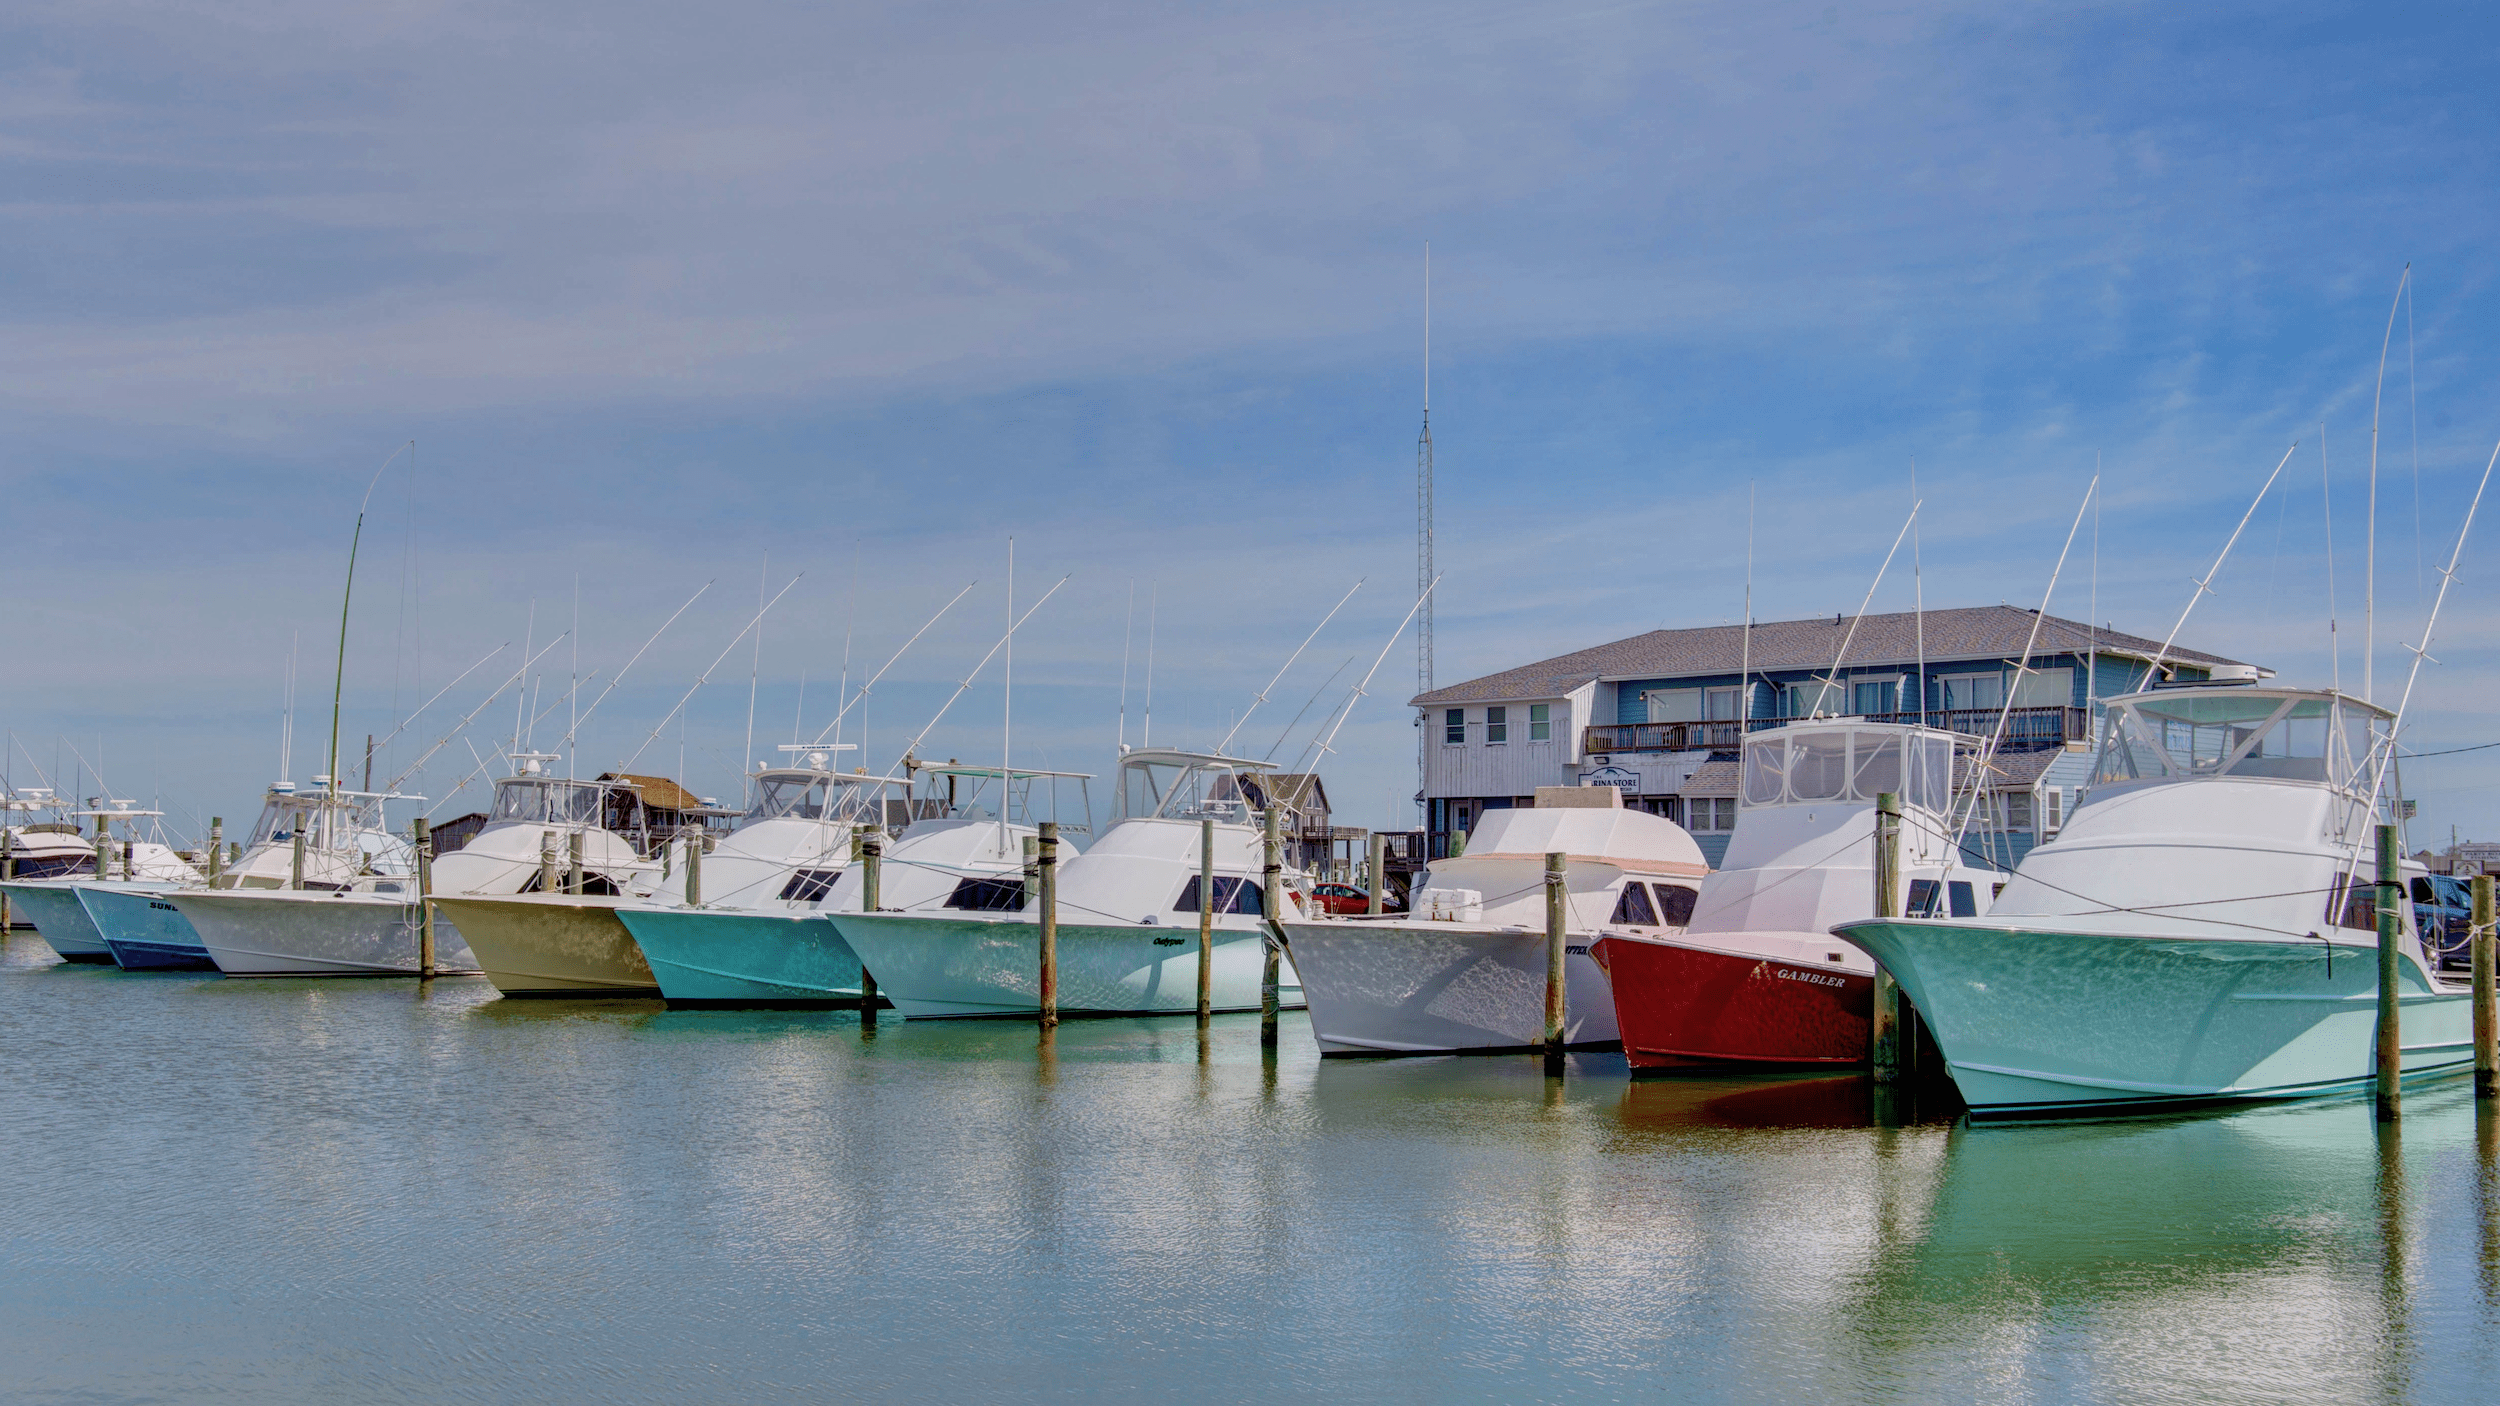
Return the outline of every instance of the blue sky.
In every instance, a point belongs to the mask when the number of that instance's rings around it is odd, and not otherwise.
[[[767,623],[757,709],[766,740],[828,713],[848,627],[856,680],[967,580],[983,582],[865,704],[873,763],[924,722],[1000,629],[1005,538],[1016,535],[1021,596],[1071,577],[1017,644],[1017,756],[1108,771],[1130,590],[1156,599],[1156,738],[1212,741],[1348,584],[1368,583],[1243,734],[1260,744],[1341,665],[1358,675],[1410,602],[1423,245],[1432,242],[1444,682],[1657,626],[1732,620],[1742,605],[1746,488],[1758,493],[1756,613],[1781,619],[1854,606],[1920,484],[1925,599],[2035,604],[2096,461],[2104,474],[2098,557],[2081,548],[2051,608],[2159,636],[2284,448],[2303,445],[2183,639],[2321,684],[2330,678],[2318,425],[2324,422],[2347,682],[2356,676],[2372,385],[2399,270],[2414,264],[2382,401],[2378,683],[2393,692],[2458,514],[2500,430],[2492,261],[2495,23],[2473,7],[1838,5],[802,6],[31,3],[0,17],[0,476],[6,477],[0,718],[48,770],[67,736],[103,753],[112,789],[192,815],[248,813],[271,772],[289,640],[302,636],[301,739],[321,733],[346,535],[374,467],[414,439],[375,497],[349,650],[345,733],[356,740],[538,615],[569,620],[580,579],[584,670],[612,671],[698,585],[717,583],[643,658],[582,737],[586,768],[627,755],[752,611],[759,570],[806,574]],[[2495,740],[2491,534],[2469,546],[2412,722],[2422,749]],[[1413,652],[1399,649],[1339,738],[1331,791],[1358,824],[1411,817]],[[2500,833],[2499,750],[2417,765],[2422,837]],[[743,648],[696,698],[684,731],[690,781],[732,792],[748,709]],[[1001,702],[995,663],[923,747],[933,755],[995,756]],[[1912,581],[1896,568],[1876,604],[1906,609]],[[1143,606],[1128,709],[1142,712]]]

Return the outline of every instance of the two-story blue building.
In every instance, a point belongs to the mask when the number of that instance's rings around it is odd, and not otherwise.
[[[1435,690],[1412,699],[1425,732],[1422,801],[1433,856],[1445,855],[1451,834],[1469,831],[1485,810],[1528,804],[1538,785],[1604,784],[1621,788],[1625,801],[1684,824],[1716,864],[1735,825],[1738,738],[1747,730],[1818,715],[1920,723],[1984,737],[2006,720],[2006,735],[1985,782],[1969,838],[1973,848],[2007,866],[2059,826],[2088,775],[2097,700],[2137,688],[2161,648],[2159,641],[2005,605],[1847,618],[1656,631]],[[2173,646],[2162,659],[2165,681],[2269,674],[2222,656]],[[2017,669],[2029,641],[2031,666]]]

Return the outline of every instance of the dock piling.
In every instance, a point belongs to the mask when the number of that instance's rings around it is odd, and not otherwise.
[[[221,863],[224,845],[222,827],[222,817],[212,816],[207,847],[207,877],[212,886],[222,873]]]
[[[1543,1036],[1544,1072],[1550,1077],[1560,1077],[1564,1072],[1566,953],[1566,899],[1567,853],[1549,851],[1545,856],[1544,882],[1546,910],[1546,975]]]
[[[568,837],[567,852],[566,893],[579,897],[584,891],[586,837],[581,830],[573,830]]]
[[[14,831],[7,826],[5,814],[0,814],[0,882],[12,882],[15,876]],[[8,894],[0,891],[0,938],[4,938],[11,929],[11,919]]]
[[[413,819],[413,845],[416,871],[419,945],[418,950],[420,979],[431,979],[437,975],[437,955],[434,919],[430,904],[433,849],[429,824],[423,816]]]
[[[2476,1097],[2483,1099],[2500,1098],[2500,1009],[2495,1009],[2495,942],[2494,879],[2486,873],[2472,879],[2472,920],[2471,955]]]
[[[551,830],[542,830],[540,850],[540,870],[538,891],[543,894],[550,894],[558,891],[561,883],[556,834]]]
[[[1280,1001],[1280,966],[1283,938],[1284,897],[1281,876],[1281,839],[1282,807],[1271,803],[1263,813],[1262,911],[1269,931],[1262,936],[1261,1025],[1261,1049],[1271,1052],[1277,1048]]]
[[[292,837],[292,848],[289,888],[301,891],[305,887],[306,847],[305,836],[299,825]]]
[[[701,871],[702,844],[700,834],[689,834],[684,837],[687,851],[684,866],[686,907],[699,908],[702,904]]]
[[[1058,1025],[1057,916],[1057,890],[1058,839],[1056,822],[1045,821],[1038,823],[1036,885],[1039,903],[1039,986],[1038,1023],[1046,1032]]]
[[[1898,983],[1879,962],[1875,976],[1869,1036],[1871,1073],[1876,1084],[1898,1082],[1902,1073],[1901,1005]],[[1874,897],[1875,916],[1882,918],[1900,917],[1900,834],[1901,812],[1898,792],[1880,792],[1875,813]]]
[[[854,837],[862,867],[862,911],[874,913],[881,910],[881,871],[883,832],[876,826],[861,826]],[[876,979],[863,962],[860,987],[862,1025],[874,1026],[879,995]]]
[[[1198,961],[1196,981],[1197,1021],[1203,1026],[1211,1019],[1212,937],[1214,906],[1214,822],[1212,818],[1201,818],[1198,923]]]
[[[2377,865],[2376,908],[2378,989],[2377,994],[2375,1107],[2378,1121],[2396,1121],[2401,1113],[2401,1071],[2399,961],[2400,917],[2404,894],[2400,881],[2397,831],[2394,825],[2377,826]]]
[[[1368,837],[1368,877],[1367,916],[1380,917],[1384,911],[1386,836],[1376,831]]]

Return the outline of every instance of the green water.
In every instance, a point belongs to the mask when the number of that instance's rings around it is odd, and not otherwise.
[[[2099,1126],[1870,1128],[1856,1080],[1625,1080],[1618,1058],[1578,1058],[1558,1085],[1530,1058],[1320,1062],[1296,1016],[1272,1065],[1261,1061],[1254,1018],[1220,1019],[1203,1052],[1190,1020],[1072,1023],[1044,1053],[1030,1028],[810,1013],[667,1012],[656,1003],[503,1002],[482,982],[229,981],[56,966],[38,940],[0,945],[0,1395],[11,1401],[1414,1401],[2486,1401],[2500,1399],[2500,1137],[2459,1083],[2412,1095],[2401,1136],[2381,1138],[2365,1105],[2348,1102]]]

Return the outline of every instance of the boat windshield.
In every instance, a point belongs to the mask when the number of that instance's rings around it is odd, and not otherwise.
[[[609,788],[597,782],[525,776],[499,780],[488,825],[518,823],[597,826],[602,820],[602,794]]]
[[[2172,697],[2156,694],[2108,705],[2095,787],[2229,775],[2315,782],[2350,789],[2367,761],[2381,720],[2373,711],[2345,706],[2332,697],[2198,693]]]
[[[265,803],[264,809],[252,832],[249,846],[256,847],[273,842],[281,844],[291,843],[296,833],[306,832],[308,843],[314,838],[308,831],[315,808],[309,796],[270,796]]]
[[[1949,804],[1954,740],[1944,735],[1893,730],[1819,728],[1799,731],[1779,730],[1749,735],[1742,744],[1743,803],[1750,807],[1829,801],[1872,801],[1882,792],[1900,793],[1904,803],[1942,812]]]
[[[1229,766],[1163,760],[1129,759],[1123,762],[1118,818],[1211,819],[1226,823],[1254,824],[1267,801],[1266,792],[1257,775],[1242,774]]]
[[[743,818],[742,825],[781,818],[846,820],[865,812],[869,797],[858,780],[819,772],[766,773],[757,779],[754,802]]]

